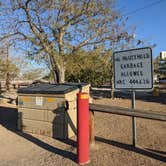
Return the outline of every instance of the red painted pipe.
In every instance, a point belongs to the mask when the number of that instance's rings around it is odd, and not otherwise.
[[[89,163],[89,98],[88,93],[85,93],[81,92],[77,94],[77,154],[78,164],[83,165]]]

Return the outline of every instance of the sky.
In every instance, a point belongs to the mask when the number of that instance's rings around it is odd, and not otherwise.
[[[131,25],[136,26],[136,38],[144,41],[148,44],[145,46],[156,44],[156,48],[155,46],[152,51],[153,53],[153,58],[154,58],[159,55],[160,51],[166,51],[166,0],[117,0],[117,7],[120,11],[123,16],[127,16],[129,17],[128,21],[128,25]],[[33,68],[43,67],[46,68],[46,66],[40,65],[37,64],[33,62],[32,66],[34,66]],[[12,50],[11,54],[15,54]]]
[[[152,44],[156,44],[156,48],[155,46],[152,51],[153,53],[153,57],[154,57],[158,56],[161,51],[166,51],[166,0],[118,0],[118,7],[121,12],[122,15],[127,16],[129,17],[128,22],[128,24],[135,26],[136,26],[136,35],[137,39],[142,39],[146,42],[148,47],[148,43],[154,45]]]

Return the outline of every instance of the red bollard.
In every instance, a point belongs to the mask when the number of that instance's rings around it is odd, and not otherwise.
[[[77,154],[78,164],[83,165],[89,163],[89,98],[88,93],[85,93],[81,92],[77,94]]]

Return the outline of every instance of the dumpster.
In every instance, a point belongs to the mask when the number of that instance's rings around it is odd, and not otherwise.
[[[26,88],[22,88],[18,90],[18,129],[24,132],[31,133],[40,134],[48,136],[55,138],[64,139],[69,138],[76,135],[77,118],[76,101],[76,94],[81,90],[85,92],[89,93],[89,84],[81,83],[73,83],[55,84],[42,83],[38,84],[32,84]]]

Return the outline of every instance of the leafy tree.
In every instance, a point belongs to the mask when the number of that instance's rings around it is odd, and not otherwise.
[[[8,68],[6,68],[6,62],[4,60],[0,60],[0,74],[1,78],[5,78],[6,73],[8,72],[9,74],[10,80],[12,80],[18,76],[19,74],[19,70],[17,66],[10,61],[9,62]]]
[[[0,12],[0,36],[1,40],[9,38],[10,43],[13,43],[17,48],[21,48],[29,52],[30,55],[34,57],[38,54],[44,59],[50,62],[54,76],[55,81],[60,82],[65,82],[65,75],[67,60],[76,55],[81,49],[87,51],[95,49],[96,47],[103,46],[103,50],[109,47],[112,47],[113,42],[128,42],[133,36],[130,30],[126,28],[125,22],[118,12],[115,8],[115,0],[83,0],[81,1],[71,0],[6,0],[6,1],[0,0],[1,7]],[[86,69],[84,76],[88,76],[89,70]]]
[[[8,65],[6,65],[6,61],[1,59],[0,60],[0,75],[1,79],[5,79],[6,81],[6,89],[9,90],[9,87],[10,81],[14,80],[17,76],[18,77],[20,71],[18,67],[10,61],[9,60]]]
[[[109,51],[105,53],[101,54],[100,55],[100,50],[95,50],[90,52],[80,51],[79,50],[78,54],[74,56],[67,61],[66,76],[66,80],[70,82],[70,81],[75,82],[86,82],[91,83],[92,86],[98,86],[110,81],[110,68],[111,64],[110,61],[110,57],[112,53]]]

